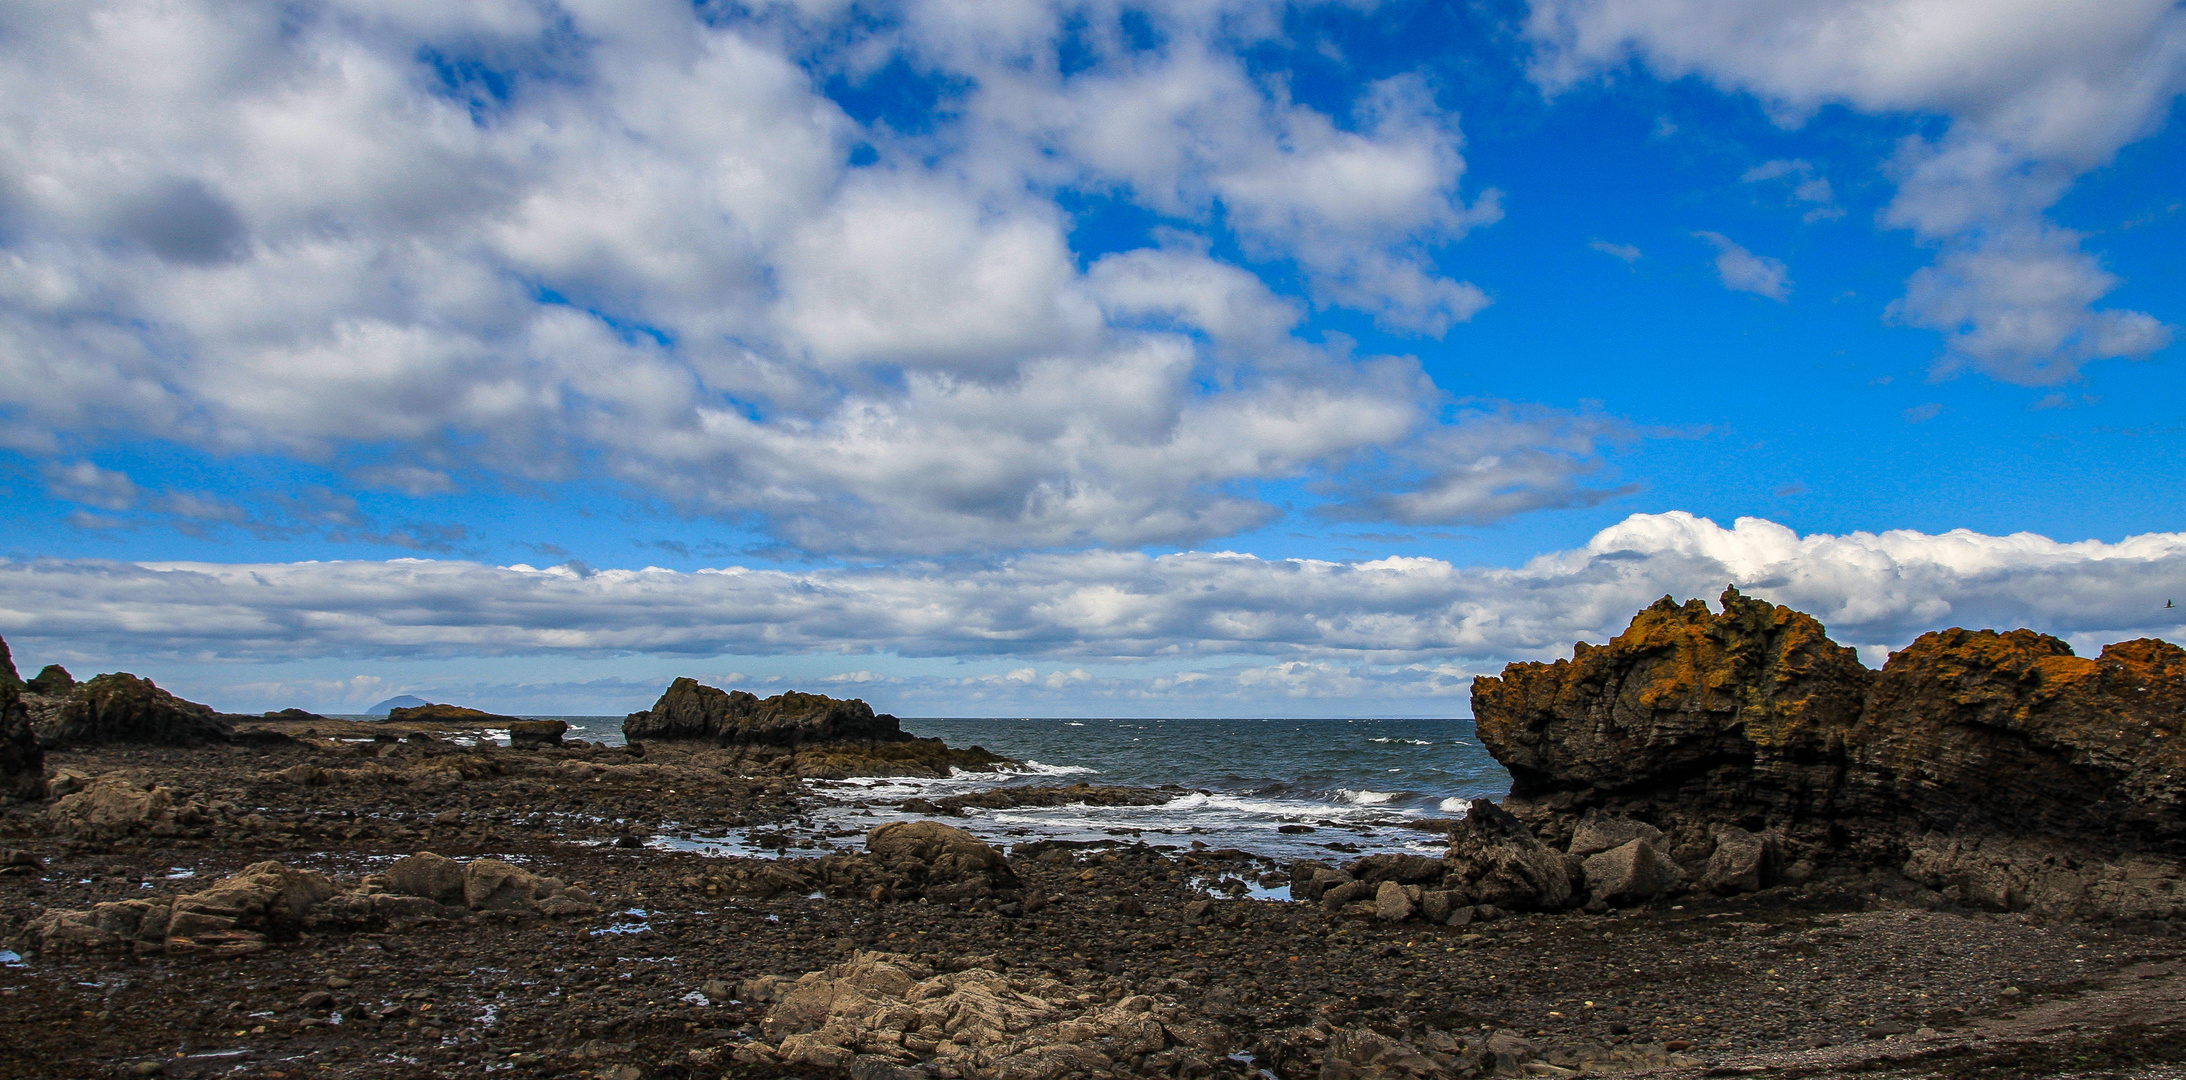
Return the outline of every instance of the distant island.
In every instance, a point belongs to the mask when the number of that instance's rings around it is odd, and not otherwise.
[[[397,709],[423,707],[432,703],[412,695],[405,694],[385,700],[364,711],[366,715],[387,716]]]

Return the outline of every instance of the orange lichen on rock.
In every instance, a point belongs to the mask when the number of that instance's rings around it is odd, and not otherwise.
[[[1890,659],[1877,680],[1860,724],[1847,743],[1862,774],[1887,785],[1928,822],[1942,828],[1985,818],[2020,818],[2028,831],[2142,831],[2166,837],[2176,834],[2186,802],[2186,650],[2162,640],[2142,639],[2108,646],[2097,659],[2077,657],[2065,641],[2035,632],[1950,629],[1924,635]]]
[[[1947,630],[1924,635],[1873,673],[1810,616],[1730,591],[1715,614],[1699,601],[1655,603],[1605,647],[1577,646],[1570,661],[1511,664],[1500,678],[1477,678],[1472,697],[1481,741],[1513,773],[1513,809],[1553,835],[1589,809],[1652,821],[1689,839],[1717,826],[1768,830],[1813,845],[1865,844],[1874,852],[1903,849],[1905,838],[1927,832],[2080,837],[2111,845],[2186,849],[2186,649],[2152,638],[2112,645],[2097,659],[2078,658],[2063,640],[2031,631]]]
[[[1576,646],[1571,661],[1510,664],[1502,676],[1475,679],[1473,705],[1481,740],[1514,775],[1514,793],[1523,798],[1565,791],[1639,792],[1666,788],[1684,798],[1778,801],[1809,785],[1793,769],[1854,724],[1873,676],[1850,649],[1836,645],[1812,616],[1742,596],[1734,587],[1723,594],[1721,615],[1696,599],[1680,606],[1667,596],[1637,615],[1628,629],[1603,647]],[[1773,784],[1754,784],[1755,772],[1777,775]]]

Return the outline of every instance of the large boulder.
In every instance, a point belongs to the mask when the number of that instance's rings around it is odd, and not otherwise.
[[[929,820],[887,823],[872,830],[867,837],[867,851],[885,872],[902,880],[908,888],[931,900],[954,903],[976,901],[1001,891],[1018,889],[1021,885],[1002,852],[960,829]],[[895,892],[907,891],[900,885]]]
[[[34,731],[24,699],[26,688],[16,671],[4,640],[0,640],[0,801],[37,798],[45,792],[43,749]]]
[[[178,746],[228,742],[231,730],[209,706],[181,699],[145,679],[126,673],[102,674],[75,686],[37,730],[38,738],[47,745],[127,743]]]
[[[724,691],[689,678],[677,678],[650,710],[629,714],[623,725],[627,740],[702,740],[724,745],[751,744],[792,747],[807,743],[909,740],[893,715],[875,714],[867,703],[793,691],[762,699],[746,691]]]
[[[1559,910],[1572,904],[1574,889],[1564,854],[1538,841],[1524,823],[1489,800],[1475,800],[1464,819],[1453,828],[1446,863],[1445,885],[1463,893],[1468,903],[1514,910]]]

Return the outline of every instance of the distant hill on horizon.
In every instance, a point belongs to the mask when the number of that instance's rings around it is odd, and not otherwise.
[[[401,695],[381,702],[364,711],[366,715],[388,716],[395,708],[408,708],[428,705],[432,703],[411,695]]]

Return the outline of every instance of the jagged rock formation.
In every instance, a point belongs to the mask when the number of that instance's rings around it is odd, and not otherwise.
[[[43,695],[64,694],[75,688],[77,682],[65,668],[57,664],[49,664],[35,677],[27,681],[26,688],[31,693]]]
[[[702,740],[724,745],[751,744],[794,746],[805,743],[908,740],[894,715],[875,714],[868,704],[858,699],[843,700],[794,691],[763,699],[744,691],[724,691],[687,677],[674,680],[652,709],[631,714],[624,722],[625,739]]]
[[[230,741],[230,728],[210,707],[176,697],[148,680],[126,673],[103,674],[76,685],[63,696],[45,696],[46,706],[33,722],[40,740],[48,745],[126,743],[183,746]]]
[[[33,730],[29,712],[24,701],[26,688],[16,671],[4,640],[0,640],[0,800],[37,798],[45,791],[43,749]]]
[[[1509,664],[1502,676],[1476,678],[1473,701],[1481,741],[1514,776],[1507,807],[1544,842],[1568,849],[1595,898],[1624,900],[1692,878],[1697,888],[1733,892],[1804,880],[1824,865],[1895,868],[1917,881],[1995,906],[2072,915],[2163,909],[2185,890],[2175,870],[2122,893],[2099,885],[2118,860],[2186,854],[2186,650],[2153,638],[2111,645],[2096,660],[2077,657],[2063,640],[2029,631],[1947,630],[1924,635],[1874,673],[1805,614],[1729,591],[1718,614],[1699,602],[1658,601],[1606,646],[1577,645],[1569,661]],[[1514,841],[1485,851],[1508,864],[1523,845]]]

